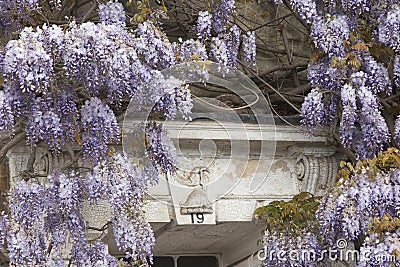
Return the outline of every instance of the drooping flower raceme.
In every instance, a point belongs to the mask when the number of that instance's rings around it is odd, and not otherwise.
[[[301,112],[304,114],[302,124],[304,124],[310,132],[314,128],[319,125],[323,125],[325,121],[325,106],[323,102],[323,95],[319,89],[314,87],[306,97],[302,106]]]
[[[77,106],[74,100],[76,96],[69,90],[64,90],[57,95],[55,103],[55,109],[60,119],[61,127],[62,131],[63,131],[62,135],[62,139],[70,143],[74,142],[75,135],[79,130],[79,114]]]
[[[58,152],[61,147],[63,134],[62,125],[59,117],[57,113],[50,109],[46,111],[46,108],[41,106],[40,102],[42,98],[38,98],[36,105],[32,109],[31,117],[29,119],[26,127],[27,143],[34,145],[41,140],[45,141],[49,146],[49,150]]]
[[[100,22],[102,22],[106,24],[119,24],[123,26],[125,25],[125,15],[124,8],[122,4],[123,3],[109,1],[105,4],[99,4],[99,16]]]
[[[176,168],[176,150],[174,145],[165,132],[160,126],[154,125],[149,125],[146,129],[146,133],[150,144],[147,149],[147,151],[155,166],[160,166],[163,172],[175,172]]]
[[[355,137],[355,132],[356,128],[355,124],[358,119],[357,113],[356,112],[357,108],[356,103],[356,95],[355,88],[349,84],[345,84],[341,91],[341,99],[343,108],[342,117],[340,124],[340,129],[341,139],[342,143],[346,146],[351,146],[352,142]]]
[[[108,149],[107,144],[118,141],[119,135],[119,127],[117,123],[116,118],[112,110],[107,105],[103,104],[99,98],[93,97],[85,102],[85,105],[81,109],[81,119],[83,128],[85,131],[82,137],[82,143],[84,154],[94,162],[96,162],[100,159],[103,158]]]
[[[379,41],[393,48],[396,52],[400,52],[400,6],[395,6],[394,8],[388,11],[388,12],[379,25]]]
[[[353,12],[356,14],[361,14],[361,13],[370,11],[371,5],[369,4],[373,1],[365,0],[341,0],[341,2],[344,8],[349,12]]]
[[[221,2],[215,7],[213,15],[213,20],[212,25],[214,30],[218,35],[226,30],[226,25],[228,21],[229,16],[234,12],[235,6],[235,1],[233,0],[221,0]]]
[[[400,86],[400,55],[396,55],[394,60],[393,67],[393,71],[394,81],[397,86]]]
[[[315,1],[311,0],[291,0],[290,3],[305,21],[310,24],[318,17],[317,11],[317,7]]]
[[[105,58],[107,58],[110,48],[114,47],[112,40],[108,38],[103,26],[89,22],[78,26],[73,23],[70,26],[70,30],[65,33],[64,40],[64,49],[62,54],[65,72],[68,78],[74,79],[84,84],[86,89],[90,95],[97,95],[101,87],[104,83],[105,78],[104,74],[106,67],[103,63]]]
[[[110,160],[104,161],[93,170],[86,182],[86,186],[89,193],[89,198],[107,198],[111,208],[113,216],[112,220],[115,239],[119,248],[125,252],[127,256],[137,260],[146,261],[146,258],[152,259],[152,254],[151,250],[154,245],[154,235],[149,224],[146,220],[142,211],[143,205],[143,198],[149,183],[155,177],[149,177],[146,168],[153,168],[148,165],[137,166],[127,154],[116,153]]]
[[[2,70],[5,80],[4,84],[6,88],[18,88],[23,92],[41,92],[49,90],[49,83],[51,78],[54,73],[52,56],[46,51],[43,41],[43,32],[40,28],[36,32],[31,28],[25,28],[20,35],[20,40],[13,40],[8,43],[5,48],[6,50],[2,64]]]
[[[307,77],[312,89],[312,90],[320,92],[321,98],[316,104],[320,106],[314,106],[319,110],[313,111],[312,103],[308,101],[312,99],[307,96],[304,103],[306,107],[302,108],[301,114],[304,119],[303,123],[306,125],[309,131],[316,127],[321,126],[330,125],[332,124],[337,112],[338,99],[337,94],[343,85],[343,81],[340,79],[343,74],[340,70],[331,67],[329,62],[323,62],[313,63],[308,65],[308,70]],[[322,117],[314,117],[315,113]],[[324,106],[319,105],[320,101]],[[323,107],[323,111],[319,109]]]
[[[400,145],[400,114],[395,121],[394,130],[394,137],[398,145]]]
[[[321,245],[313,233],[307,232],[300,236],[294,237],[285,233],[278,233],[266,231],[263,238],[264,250],[264,257],[263,266],[280,267],[280,266],[287,267],[318,266],[325,266],[325,261],[319,261],[321,254]]]
[[[9,100],[10,102],[9,97],[7,93],[2,90],[0,90],[0,132],[3,132],[12,129],[14,124],[14,114],[10,105]]]
[[[212,15],[207,11],[200,11],[198,15],[198,17],[196,29],[198,38],[201,39],[207,40],[209,37],[211,33],[211,31]]]
[[[133,218],[130,218],[123,215],[118,216],[113,222],[113,226],[115,239],[119,248],[126,251],[127,256],[136,259],[142,260],[143,262],[147,262],[147,257],[152,264],[152,247],[154,246],[155,240],[150,224],[146,221],[142,213],[133,215]]]
[[[188,118],[192,108],[192,99],[189,91],[187,87],[183,85],[183,82],[173,77],[166,79],[160,76],[160,86],[154,94],[157,98],[156,99],[155,106],[153,107],[153,111],[162,112],[162,116],[167,119],[174,119],[179,111],[183,117]]]
[[[137,41],[136,46],[139,54],[141,54],[146,62],[153,68],[161,69],[169,67],[175,64],[175,56],[172,49],[172,46],[163,32],[156,28],[153,23],[145,22],[138,25],[138,28],[136,34],[139,38]]]
[[[180,43],[173,43],[173,49],[176,54],[177,54],[177,58],[179,62],[188,62],[194,60],[202,60],[204,61],[208,59],[208,56],[207,51],[205,45],[201,42],[197,40],[190,39]]]
[[[393,170],[388,173],[382,172],[378,172],[375,177],[370,177],[364,173],[354,175],[350,180],[341,180],[338,188],[323,197],[317,213],[317,218],[320,224],[322,236],[324,236],[329,243],[334,244],[336,240],[343,237],[352,240],[358,238],[360,234],[365,233],[371,218],[376,217],[381,217],[386,213],[392,216],[400,216],[399,191],[400,186],[398,178],[398,170]]]
[[[10,262],[17,265],[38,264],[43,263],[45,259],[45,251],[46,247],[44,238],[42,217],[44,213],[45,194],[45,190],[43,186],[34,182],[28,183],[24,181],[21,181],[14,184],[11,190],[9,198],[11,216],[10,227],[7,240],[7,247],[9,252]]]
[[[226,45],[226,43],[221,38],[217,37],[213,37],[212,39],[211,50],[211,55],[214,60],[219,63],[222,68],[225,66],[228,66],[229,60],[228,55],[228,51]]]
[[[235,67],[239,51],[240,41],[241,32],[238,26],[234,25],[229,29],[229,33],[224,36],[227,46],[229,59],[229,63],[231,67]],[[255,53],[255,42],[253,45],[253,49],[252,53]],[[247,57],[247,56],[248,55],[244,56]],[[250,58],[252,58],[251,55]]]
[[[367,87],[361,86],[357,92],[357,96],[361,103],[362,103],[360,116],[359,117],[363,139],[365,144],[364,146],[369,148],[364,150],[362,146],[360,150],[364,152],[358,154],[362,155],[362,158],[370,158],[372,157],[384,148],[384,144],[388,141],[389,137],[389,131],[386,123],[384,119],[379,110],[378,106],[377,99]]]
[[[331,56],[343,57],[345,52],[343,45],[343,40],[348,39],[350,31],[347,17],[343,15],[328,15],[322,18],[315,20],[311,27],[310,35],[313,39],[315,46]]]
[[[242,45],[243,49],[243,53],[244,59],[246,63],[254,65],[256,61],[256,39],[255,32],[253,31],[251,32],[247,32],[247,34],[245,35],[243,35],[243,43]]]

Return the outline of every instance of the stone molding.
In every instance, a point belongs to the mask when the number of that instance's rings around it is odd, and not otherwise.
[[[295,159],[295,174],[301,185],[300,191],[305,191],[314,194],[320,194],[322,189],[333,183],[339,167],[339,160],[333,147],[293,146],[289,148],[289,152]]]

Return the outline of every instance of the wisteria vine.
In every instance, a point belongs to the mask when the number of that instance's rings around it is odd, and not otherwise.
[[[3,33],[10,33],[10,40],[0,50],[0,66],[2,77],[0,92],[0,133],[13,141],[21,137],[25,138],[30,157],[21,180],[13,183],[8,196],[9,211],[0,214],[0,243],[7,252],[11,266],[114,266],[124,264],[106,253],[105,245],[100,240],[91,240],[88,234],[88,226],[82,213],[84,204],[96,205],[107,201],[111,216],[103,231],[112,227],[116,243],[121,251],[133,262],[147,266],[152,263],[152,250],[155,240],[151,227],[144,214],[143,207],[149,185],[157,183],[159,172],[175,172],[175,149],[173,143],[154,119],[174,119],[179,113],[189,119],[192,103],[190,91],[183,81],[172,78],[165,78],[160,72],[177,64],[213,60],[219,63],[222,71],[234,67],[241,58],[251,67],[255,63],[256,37],[254,32],[243,33],[230,19],[235,12],[235,0],[222,0],[214,3],[210,10],[199,11],[192,38],[171,42],[160,26],[159,15],[156,10],[140,21],[134,29],[127,26],[131,16],[125,13],[126,4],[116,1],[97,4],[98,16],[87,21],[85,17],[69,18],[61,10],[59,16],[68,22],[53,25],[49,20],[43,26],[33,22],[38,17],[43,16],[50,10],[56,15],[62,1],[32,1],[0,1],[0,26]],[[122,135],[119,123],[130,100],[134,102],[138,111],[152,106],[148,124],[144,126],[146,144],[141,154],[133,155],[116,151]],[[68,155],[69,159],[63,166],[55,165],[48,175],[37,174],[35,167],[36,148],[47,148],[55,157]],[[207,69],[199,67],[197,71],[207,78]],[[25,22],[36,26],[23,28]],[[14,20],[14,25],[9,23],[10,19]]]
[[[314,45],[314,52],[309,65],[308,80],[312,87],[311,93],[305,99],[302,110],[303,123],[310,132],[320,126],[332,126],[332,122],[337,118],[336,122],[340,125],[340,135],[337,139],[346,147],[355,152],[355,156],[360,159],[371,158],[379,152],[388,147],[394,132],[389,129],[387,120],[382,113],[382,102],[379,97],[391,95],[393,86],[398,86],[398,76],[399,18],[399,6],[397,1],[388,0],[382,1],[323,1],[311,0],[303,1],[291,0],[290,4],[310,28],[310,36]],[[389,75],[392,63],[394,67],[393,76]]]

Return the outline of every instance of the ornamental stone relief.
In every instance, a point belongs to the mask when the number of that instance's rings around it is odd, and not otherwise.
[[[208,198],[203,186],[207,185],[210,181],[210,176],[211,172],[208,168],[203,166],[199,166],[191,169],[190,171],[186,171],[178,170],[175,176],[174,175],[175,179],[179,184],[190,187],[193,187],[192,191],[188,194],[184,201],[182,201],[179,203],[181,207],[179,212],[182,214],[203,213],[208,214],[213,213],[213,209],[211,203]]]
[[[289,151],[295,158],[295,174],[301,185],[300,191],[305,191],[314,194],[320,194],[322,189],[333,183],[339,167],[339,156],[335,152],[334,148],[328,147],[308,147],[294,146],[289,149]]]

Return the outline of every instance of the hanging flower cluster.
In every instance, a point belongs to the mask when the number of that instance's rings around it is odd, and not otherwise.
[[[210,36],[211,32],[212,16],[208,11],[200,11],[198,15],[197,25],[196,29],[197,33],[199,39],[206,39]]]
[[[116,118],[113,112],[108,106],[103,104],[99,98],[93,97],[85,102],[81,109],[81,119],[84,132],[82,136],[82,145],[83,151],[88,158],[95,162],[106,154],[108,148],[107,144],[118,141],[119,133],[119,127],[117,123]]]
[[[42,92],[48,90],[50,81],[54,73],[52,56],[48,52],[43,42],[43,31],[40,29],[34,32],[32,28],[26,28],[21,32],[19,40],[12,40],[5,47],[6,51],[3,58],[2,69],[3,74],[5,77],[5,88],[17,88],[23,92]]]
[[[204,45],[207,41],[211,40],[210,53],[210,58],[220,64],[221,68],[226,72],[229,68],[227,67],[235,67],[239,56],[240,44],[242,47],[242,55],[244,62],[250,66],[254,66],[256,59],[256,37],[255,32],[248,32],[242,35],[241,31],[238,26],[229,22],[229,16],[233,14],[235,9],[235,1],[229,0],[220,0],[222,1],[214,6],[213,13],[206,11],[199,11],[197,23],[195,30],[199,41]],[[205,58],[202,51],[196,55],[200,58]],[[193,51],[190,56],[194,56]],[[193,42],[191,38],[189,41]]]
[[[6,238],[11,263],[21,265],[53,263],[59,262],[60,266],[65,266],[63,261],[65,244],[69,235],[72,246],[70,253],[71,258],[76,266],[116,266],[116,259],[104,253],[104,243],[90,243],[86,235],[86,227],[80,210],[84,201],[107,199],[112,211],[112,217],[115,239],[121,250],[126,252],[127,256],[142,262],[153,259],[151,250],[154,245],[154,236],[150,226],[143,215],[143,199],[148,186],[158,175],[152,164],[136,164],[133,159],[122,153],[116,153],[115,155],[102,162],[84,177],[80,173],[72,172],[67,174],[57,171],[48,176],[48,181],[44,184],[32,181],[28,182],[22,181],[15,183],[12,188],[9,198],[11,217],[2,213],[0,219],[0,236],[3,243]],[[46,253],[49,241],[52,247],[51,254]]]
[[[175,146],[154,119],[173,119],[180,114],[189,119],[192,106],[191,94],[184,82],[176,78],[164,76],[161,71],[182,62],[193,67],[195,75],[207,80],[207,69],[197,61],[216,60],[224,68],[235,67],[240,56],[240,45],[247,64],[255,61],[255,34],[251,32],[242,37],[239,28],[228,20],[234,12],[235,0],[223,0],[215,3],[213,11],[204,11],[199,13],[196,38],[171,43],[156,21],[144,21],[138,24],[136,31],[126,28],[126,16],[123,3],[116,1],[98,4],[99,23],[90,22],[80,23],[73,21],[67,25],[47,25],[21,29],[18,40],[11,40],[0,52],[0,67],[4,81],[0,90],[0,133],[13,137],[15,132],[26,134],[26,145],[46,147],[53,153],[70,153],[71,162],[55,170],[47,177],[25,180],[13,184],[8,200],[10,204],[10,212],[0,214],[0,242],[9,253],[11,266],[66,266],[65,257],[70,258],[73,266],[117,266],[117,259],[105,254],[104,244],[89,240],[85,221],[81,213],[82,204],[89,201],[94,204],[107,200],[111,209],[111,220],[117,245],[129,257],[143,263],[152,261],[152,248],[154,244],[154,235],[143,211],[143,202],[148,186],[157,183],[159,172],[175,172]],[[130,101],[134,101],[136,111],[149,111],[149,123],[142,128],[146,141],[141,154],[131,155],[115,152],[111,145],[119,142],[121,135],[117,120]],[[33,13],[41,11],[44,3],[32,0],[28,1],[0,1],[0,25],[4,31],[9,27],[2,15],[23,7],[20,14],[13,16],[21,22]],[[57,1],[50,1],[52,8],[61,4]],[[66,243],[71,245],[67,250]]]
[[[328,245],[333,243],[342,238],[351,241],[357,240],[362,243],[360,254],[367,257],[361,259],[357,266],[389,266],[396,257],[389,257],[399,246],[399,236],[395,233],[400,224],[396,222],[400,216],[400,171],[396,162],[400,151],[396,149],[390,149],[371,160],[367,160],[354,166],[347,164],[338,174],[339,182],[327,194],[323,196],[317,212],[317,219],[320,225],[321,235],[326,241]],[[375,224],[377,229],[371,229]],[[382,262],[386,257],[387,261]],[[361,236],[366,236],[365,240]],[[387,223],[379,223],[384,221]]]
[[[288,236],[286,233],[273,233],[266,231],[263,238],[264,248],[264,260],[263,262],[264,266],[278,267],[282,266],[283,267],[326,266],[325,262],[320,260],[321,254],[321,245],[314,234],[309,232],[297,237]]]
[[[289,2],[300,16],[310,27],[310,36],[314,42],[315,52],[309,66],[308,80],[312,88],[310,95],[306,97],[302,110],[303,124],[311,131],[320,126],[331,125],[335,117],[342,116],[339,120],[340,128],[340,139],[343,145],[355,151],[357,158],[371,158],[386,147],[391,138],[387,124],[381,113],[381,104],[378,97],[382,94],[391,95],[393,85],[389,73],[391,59],[393,60],[394,72],[394,85],[398,80],[398,60],[399,18],[398,14],[399,8],[395,1],[390,0],[380,1],[350,0],[334,1],[317,1],[313,0],[301,1],[293,0]],[[394,56],[384,60],[375,52],[382,49],[383,44],[394,51]]]
[[[121,24],[123,27],[125,24],[125,18],[126,20],[124,8],[122,4],[118,2],[108,2],[105,4],[99,4],[99,18],[100,22],[107,24]]]
[[[152,258],[152,254],[151,250],[155,242],[153,233],[149,224],[146,220],[143,213],[143,199],[148,186],[154,180],[153,173],[154,166],[147,164],[138,165],[133,162],[133,158],[131,158],[125,154],[117,153],[107,161],[104,161],[93,169],[93,171],[86,176],[86,189],[88,193],[89,199],[96,200],[107,198],[112,210],[113,220],[113,228],[116,242],[120,249],[126,252],[127,256],[146,263],[146,257]]]
[[[249,64],[255,64],[256,58],[256,38],[254,30],[253,32],[247,32],[247,35],[244,35],[243,38],[243,54],[245,62],[246,62]]]
[[[129,257],[143,263],[153,260],[151,250],[154,245],[154,235],[143,211],[143,203],[148,185],[157,183],[160,171],[172,173],[175,169],[175,149],[172,142],[157,124],[150,123],[145,127],[146,143],[142,154],[137,158],[116,152],[109,146],[120,141],[120,132],[117,117],[132,98],[137,105],[137,109],[151,112],[148,118],[174,119],[179,112],[189,119],[192,102],[190,92],[183,82],[172,77],[166,79],[160,71],[181,62],[189,63],[208,59],[213,52],[208,52],[206,40],[213,30],[216,20],[220,22],[220,29],[226,29],[219,38],[221,45],[233,52],[217,53],[224,66],[235,66],[240,45],[240,30],[236,27],[228,26],[228,19],[234,8],[234,1],[222,1],[214,13],[200,12],[199,23],[205,27],[199,29],[198,38],[171,43],[156,23],[148,21],[141,22],[135,32],[125,27],[126,16],[121,3],[114,1],[99,5],[99,23],[87,22],[80,24],[73,21],[67,26],[48,25],[22,29],[18,40],[9,41],[0,54],[0,66],[4,81],[0,90],[0,132],[12,136],[15,131],[25,131],[28,146],[45,145],[51,152],[60,153],[67,150],[79,158],[83,154],[83,160],[70,163],[45,178],[24,180],[13,184],[8,200],[10,204],[10,212],[0,214],[0,242],[8,251],[11,264],[15,266],[66,266],[65,257],[69,257],[73,266],[117,266],[117,259],[105,254],[104,244],[89,240],[85,222],[81,213],[82,204],[88,201],[94,204],[104,200],[108,201],[112,215],[111,220],[117,245]],[[40,8],[36,1],[20,1],[25,7]],[[83,173],[71,171],[82,168],[82,164],[92,169]],[[201,75],[207,76],[207,69],[201,68]],[[66,250],[65,243],[70,243],[70,248]]]
[[[400,150],[391,148],[371,159],[360,161],[356,164],[341,162],[342,167],[337,176],[338,181],[328,189],[323,196],[317,197],[305,192],[300,193],[288,201],[274,201],[266,206],[260,207],[254,212],[256,215],[267,216],[267,229],[263,237],[264,251],[264,266],[326,266],[337,260],[353,261],[351,257],[344,257],[348,245],[352,242],[357,246],[358,252],[355,266],[361,267],[395,266],[398,262],[398,256],[400,241],[398,233],[400,228],[400,171],[399,167],[400,157]]]

